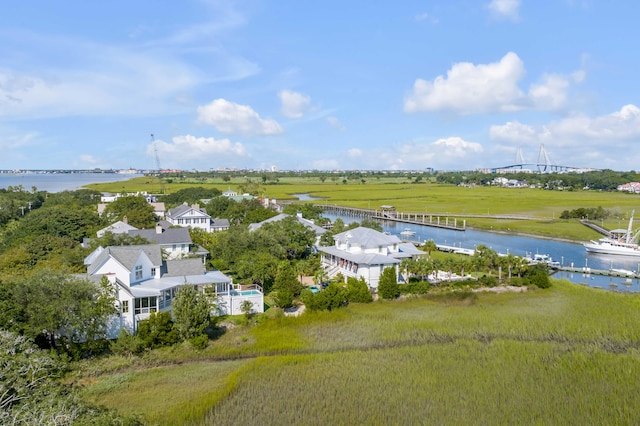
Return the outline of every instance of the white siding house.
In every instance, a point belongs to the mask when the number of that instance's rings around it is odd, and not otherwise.
[[[382,271],[386,268],[391,267],[395,269],[399,282],[403,282],[405,278],[400,275],[398,266],[403,258],[413,258],[424,255],[423,251],[417,250],[411,243],[403,243],[397,236],[384,234],[369,228],[359,227],[334,236],[335,245],[330,247],[318,247],[323,265],[331,278],[341,272],[344,277],[364,278],[371,289],[377,289]]]
[[[258,285],[245,288],[233,284],[231,278],[218,271],[206,271],[201,259],[193,258],[174,260],[163,260],[160,245],[121,246],[100,248],[85,259],[89,278],[97,281],[106,276],[116,286],[119,312],[110,323],[109,338],[116,338],[123,327],[132,333],[136,331],[138,322],[148,318],[151,312],[171,311],[171,304],[179,289],[185,285],[192,285],[201,291],[210,291],[216,295],[218,305],[214,315],[234,315],[243,313],[239,307],[245,301],[250,301],[253,306],[253,312],[264,312],[264,303],[262,290]]]
[[[206,213],[206,210],[202,209],[197,205],[190,206],[186,203],[185,203],[177,207],[169,210],[166,214],[166,219],[171,225],[175,226],[197,228],[205,230],[207,232],[211,232],[211,226],[212,220],[211,216]]]

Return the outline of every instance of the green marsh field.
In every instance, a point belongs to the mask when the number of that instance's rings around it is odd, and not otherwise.
[[[640,407],[636,402],[640,384],[640,295],[616,294],[557,281],[551,289],[514,293],[432,293],[426,297],[351,306],[338,311],[309,313],[297,318],[279,317],[250,322],[240,321],[201,352],[183,346],[153,351],[140,358],[109,357],[81,365],[75,378],[89,399],[128,414],[138,413],[150,424],[448,424],[635,424],[640,416]]]
[[[582,225],[575,219],[558,219],[563,211],[584,208],[602,207],[612,212],[613,216],[599,224],[609,229],[624,227],[632,210],[640,206],[640,199],[637,195],[618,192],[545,190],[541,189],[489,187],[485,186],[469,187],[430,183],[411,183],[399,178],[387,178],[373,179],[364,183],[350,181],[346,185],[339,181],[327,180],[323,182],[317,178],[293,178],[283,177],[276,183],[259,184],[254,182],[253,189],[262,196],[285,202],[294,202],[298,200],[295,194],[308,194],[319,199],[309,202],[375,209],[383,205],[394,205],[398,211],[422,213],[452,217],[464,217],[468,226],[477,229],[528,234],[579,241],[585,241],[600,237],[596,232]],[[168,193],[195,186],[213,187],[223,191],[229,189],[241,192],[248,180],[243,178],[234,178],[227,182],[220,179],[199,179],[177,178],[160,180],[154,177],[141,177],[122,182],[91,185],[87,187],[105,192],[128,192],[145,191],[149,193]]]

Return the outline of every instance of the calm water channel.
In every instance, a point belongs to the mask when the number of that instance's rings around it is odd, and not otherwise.
[[[0,176],[0,188],[6,188],[10,186],[17,186],[21,185],[24,190],[31,191],[34,186],[39,190],[50,192],[58,192],[68,190],[75,190],[92,183],[114,182],[131,179],[142,175],[134,174],[97,173],[2,173]]]
[[[565,266],[573,266],[579,268],[587,268],[607,270],[612,268],[636,271],[639,269],[640,258],[620,256],[611,256],[587,254],[584,248],[581,244],[570,243],[538,238],[507,235],[473,230],[455,231],[431,227],[384,221],[383,230],[404,239],[399,233],[408,228],[416,233],[411,240],[422,242],[431,239],[440,244],[472,249],[478,245],[483,244],[500,253],[509,253],[520,256],[540,254],[547,254]],[[640,292],[640,280],[628,280],[624,278],[607,277],[578,273],[557,272],[553,277],[567,279],[572,282],[622,292]],[[360,220],[359,218],[339,216],[346,223]],[[338,216],[325,213],[325,217],[335,220]]]

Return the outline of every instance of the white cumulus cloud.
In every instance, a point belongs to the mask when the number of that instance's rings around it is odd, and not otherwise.
[[[419,79],[415,81],[412,92],[406,98],[404,104],[404,111],[411,113],[425,111],[448,110],[464,114],[515,111],[523,109],[526,96],[517,85],[524,73],[524,65],[516,53],[509,52],[498,62],[476,65],[466,62],[454,64],[445,77],[441,75],[430,81]]]
[[[281,111],[284,116],[291,118],[301,118],[309,108],[311,100],[310,96],[301,93],[288,90],[283,90],[278,95],[282,104]]]
[[[431,111],[450,111],[460,114],[481,114],[501,112],[512,112],[530,109],[549,111],[566,109],[569,102],[568,94],[572,84],[578,84],[584,81],[586,74],[584,70],[575,71],[569,75],[555,74],[543,74],[538,81],[530,85],[528,93],[521,89],[519,84],[525,73],[524,64],[517,54],[509,52],[497,62],[476,65],[466,62],[454,64],[445,76],[440,75],[431,82],[420,78],[415,81],[413,89],[404,101],[404,110],[408,113]]]
[[[519,16],[520,0],[492,0],[487,6],[491,13],[493,17],[501,19],[518,20]]]
[[[154,156],[156,150],[164,168],[165,167],[193,167],[197,165],[205,167],[211,167],[219,165],[221,159],[228,161],[245,158],[250,156],[243,144],[233,142],[228,139],[216,139],[212,137],[197,137],[189,134],[173,137],[170,143],[161,140],[157,140],[147,146],[147,155]]]
[[[283,129],[278,122],[272,119],[263,119],[250,106],[237,104],[221,98],[215,100],[209,104],[197,108],[199,122],[211,125],[221,132],[229,134],[240,134],[245,136],[266,135],[274,135],[283,133]]]

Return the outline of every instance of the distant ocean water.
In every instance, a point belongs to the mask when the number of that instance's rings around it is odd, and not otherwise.
[[[33,173],[0,173],[0,188],[6,188],[10,186],[17,186],[22,185],[23,189],[29,191],[35,186],[38,190],[42,190],[53,193],[68,190],[75,190],[92,183],[117,182],[141,176],[137,174],[95,173],[59,173],[55,174]]]

